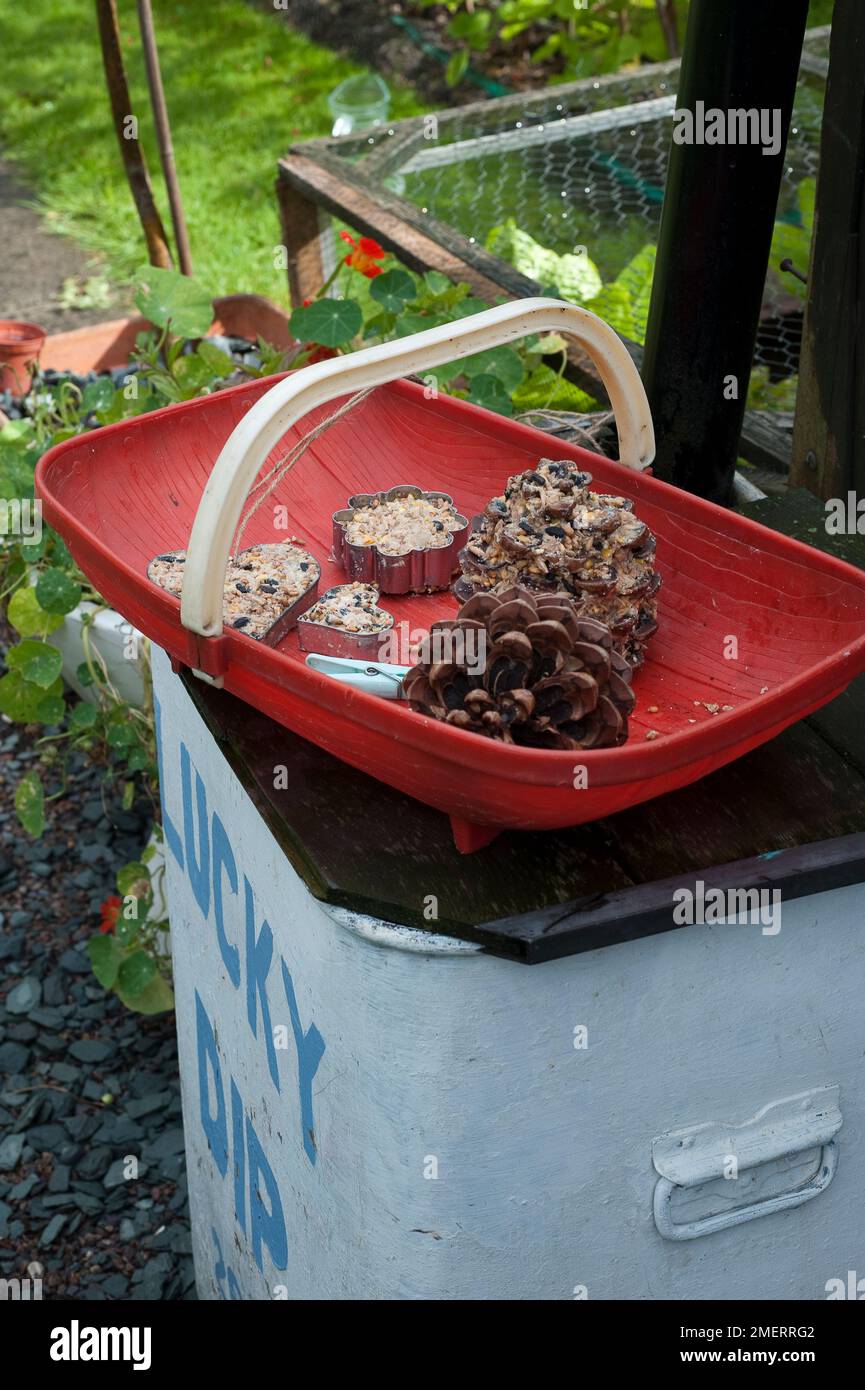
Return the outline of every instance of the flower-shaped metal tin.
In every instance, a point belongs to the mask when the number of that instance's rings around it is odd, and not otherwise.
[[[356,495],[348,499],[347,507],[333,514],[333,559],[343,566],[350,580],[376,584],[383,594],[404,594],[447,589],[459,566],[458,555],[469,534],[469,520],[457,512],[451,497],[444,492],[426,491],[415,485],[399,485],[382,492]],[[375,503],[386,502],[409,496],[433,501],[443,501],[453,507],[461,527],[451,533],[451,540],[446,546],[420,548],[396,555],[383,553],[378,545],[350,543],[347,538],[347,526],[358,511]]]

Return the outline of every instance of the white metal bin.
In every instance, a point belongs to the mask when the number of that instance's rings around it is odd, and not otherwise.
[[[587,929],[615,943],[581,949],[596,936],[575,934],[566,954],[528,966],[493,953],[485,943],[396,923],[318,900],[302,857],[293,864],[273,830],[273,815],[248,780],[240,777],[162,652],[154,652],[184,1115],[199,1295],[211,1299],[826,1299],[865,1267],[865,1016],[865,893],[848,845],[838,859],[837,886],[781,900],[781,920],[694,923],[672,931],[673,885],[655,884],[636,916],[624,890],[581,913]],[[536,914],[537,955],[568,913],[548,906]],[[412,867],[420,911],[435,912],[422,853]],[[316,814],[308,778],[288,785],[304,816]],[[276,769],[286,731],[270,725]],[[455,872],[476,873],[471,856]]]

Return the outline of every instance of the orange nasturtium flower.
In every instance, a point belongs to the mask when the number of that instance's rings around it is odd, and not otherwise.
[[[100,932],[106,934],[115,931],[122,906],[122,899],[116,895],[110,895],[103,903],[100,910],[101,914]]]
[[[344,258],[345,264],[361,273],[367,278],[373,278],[382,273],[382,267],[375,263],[385,258],[386,252],[376,240],[363,236],[356,240],[347,232],[343,230],[340,234],[341,238],[352,246],[352,250]]]

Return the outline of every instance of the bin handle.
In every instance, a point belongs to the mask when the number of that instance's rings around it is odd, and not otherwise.
[[[665,1239],[678,1241],[694,1239],[768,1215],[800,1206],[826,1190],[835,1175],[838,1159],[837,1134],[842,1125],[837,1083],[772,1101],[740,1125],[716,1120],[663,1134],[652,1142],[653,1165],[660,1178],[654,1188],[653,1206],[656,1228]],[[731,1156],[736,1156],[739,1172],[752,1171],[778,1160],[793,1159],[819,1147],[820,1157],[816,1170],[804,1184],[740,1206],[731,1206],[711,1216],[680,1223],[673,1221],[673,1199],[676,1192],[695,1191],[705,1184],[727,1176],[726,1166]]]
[[[661,1177],[655,1185],[653,1197],[653,1209],[656,1226],[660,1235],[666,1239],[676,1241],[690,1240],[751,1221],[761,1217],[800,1206],[816,1197],[829,1186],[837,1169],[838,1155],[838,1142],[833,1139],[821,1148],[819,1162],[813,1176],[806,1184],[793,1190],[691,1222],[677,1223],[673,1220],[672,1203],[676,1190],[687,1190],[667,1179]]]
[[[411,375],[536,332],[558,332],[575,338],[591,357],[607,392],[615,415],[620,443],[620,462],[634,469],[646,469],[654,458],[654,433],[649,405],[639,373],[621,339],[609,325],[586,309],[555,299],[539,298],[510,302],[448,324],[305,367],[278,382],[258,400],[233,430],[217,459],[201,497],[189,539],[181,603],[181,620],[184,628],[203,637],[220,637],[223,629],[223,590],[231,545],[249,490],[271,450],[298,419],[330,400]]]

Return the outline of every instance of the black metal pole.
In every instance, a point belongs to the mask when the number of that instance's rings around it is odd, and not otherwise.
[[[685,489],[726,505],[730,499],[787,140],[809,0],[692,0],[687,25],[643,364],[643,376],[653,413],[658,445],[655,473]]]

